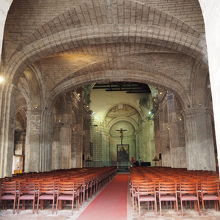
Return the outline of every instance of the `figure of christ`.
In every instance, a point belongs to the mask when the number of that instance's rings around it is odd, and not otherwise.
[[[120,132],[121,145],[122,145],[123,139],[123,132],[127,131],[127,129],[120,128],[122,129],[118,130],[115,130]]]

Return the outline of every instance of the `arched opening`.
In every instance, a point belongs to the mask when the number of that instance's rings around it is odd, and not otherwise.
[[[21,96],[23,95],[18,93],[16,97],[16,106],[15,119],[14,138],[14,149],[12,165],[12,174],[21,173],[23,173],[25,169],[25,141],[26,137],[27,119],[27,105],[25,100],[23,96]]]
[[[155,149],[154,142],[154,132],[153,118],[150,112],[153,106],[153,100],[150,88],[145,84],[130,82],[113,82],[109,83],[96,83],[91,91],[91,99],[90,108],[92,111],[92,121],[91,134],[93,147],[97,148],[96,151],[101,151],[105,162],[105,164],[116,165],[127,168],[131,166],[131,158],[136,161],[148,162],[150,164],[154,156]],[[92,160],[99,161],[100,154]],[[120,152],[124,152],[124,156]]]
[[[66,90],[62,91],[50,105],[52,110],[52,122],[46,121],[50,124],[52,142],[47,143],[49,148],[51,145],[52,161],[51,165],[47,162],[49,167],[53,169],[63,169],[75,167],[104,166],[117,165],[120,146],[125,144],[127,159],[123,166],[128,168],[131,164],[132,158],[146,166],[155,165],[154,158],[159,158],[158,165],[170,167],[187,167],[186,156],[186,145],[184,131],[184,122],[183,107],[175,93],[163,87],[135,82],[116,81],[108,82],[99,79],[98,83],[78,85],[67,87]],[[119,132],[122,128],[123,133]],[[123,134],[123,139],[120,138]]]

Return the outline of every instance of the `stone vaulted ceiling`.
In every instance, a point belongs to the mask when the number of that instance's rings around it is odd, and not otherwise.
[[[205,75],[206,70],[198,71],[204,66],[206,54],[206,46],[204,36],[204,26],[201,11],[197,0],[180,0],[176,1],[154,0],[92,0],[88,1],[68,0],[27,0],[15,0],[10,9],[6,24],[4,39],[4,59],[7,64],[6,70],[10,75],[10,79],[16,84],[17,80],[28,66],[34,66],[39,81],[43,84],[40,88],[44,88],[48,97],[55,96],[66,89],[70,89],[76,81],[84,83],[94,80],[114,80],[114,76],[121,80],[138,80],[142,82],[149,82],[155,84],[160,84],[177,92],[180,96],[184,93],[190,96],[192,91],[192,82],[198,72]]]

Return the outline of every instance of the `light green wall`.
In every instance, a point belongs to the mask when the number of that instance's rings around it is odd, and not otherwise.
[[[117,161],[117,144],[120,144],[120,133],[114,130],[122,128],[130,131],[124,132],[123,144],[129,144],[129,158],[134,157],[137,159],[140,157],[142,161],[152,162],[152,160],[155,154],[154,131],[154,125],[153,120],[150,120],[148,112],[152,109],[152,101],[150,96],[145,106],[139,106],[139,100],[148,95],[142,94],[130,94],[123,92],[107,92],[104,90],[91,90],[91,99],[90,108],[94,113],[92,114],[93,120],[93,124],[91,127],[91,137],[93,144],[93,161]],[[134,115],[127,117],[127,122],[124,117],[123,120],[117,117],[116,123],[110,126],[109,126],[111,118],[106,119],[106,115],[110,109],[119,104],[125,104],[130,106],[136,109],[136,113]]]
[[[107,92],[104,90],[100,90],[102,89],[98,90],[92,90],[91,93],[90,100],[91,98],[90,108],[94,113],[94,119],[98,122],[103,122],[105,118],[105,116],[110,108],[117,104],[121,103],[130,105],[137,109],[139,109],[139,100],[140,98],[146,96],[142,94],[129,94],[125,92]]]

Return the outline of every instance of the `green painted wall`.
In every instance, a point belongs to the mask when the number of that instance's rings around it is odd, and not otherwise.
[[[91,90],[91,99],[90,108],[93,112],[92,116],[93,120],[91,127],[91,141],[93,144],[93,150],[92,161],[117,162],[117,145],[121,143],[120,132],[116,131],[122,128],[128,130],[123,133],[123,144],[129,144],[129,158],[134,157],[138,160],[139,156],[142,161],[152,162],[152,160],[155,155],[154,130],[154,123],[149,113],[152,109],[152,96],[143,94],[130,94],[123,92],[107,92],[104,90]],[[142,99],[142,105],[140,105],[140,99]]]

